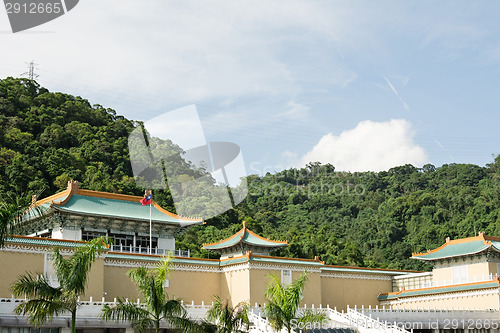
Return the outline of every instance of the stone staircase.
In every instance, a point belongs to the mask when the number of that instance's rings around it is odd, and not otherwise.
[[[292,330],[293,333],[307,332],[320,333],[352,333],[356,332],[363,333],[409,333],[409,331],[403,329],[392,323],[375,319],[360,312],[355,309],[348,308],[348,312],[340,312],[335,309],[319,307],[313,310],[326,313],[328,320],[311,327],[301,330],[300,327]],[[269,322],[263,315],[261,308],[252,308],[249,312],[249,319],[251,323],[249,333],[258,333],[275,332],[272,328]],[[286,329],[282,329],[279,333],[287,333]],[[301,307],[300,311],[304,310]]]

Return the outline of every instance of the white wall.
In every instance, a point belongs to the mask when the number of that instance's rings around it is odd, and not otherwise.
[[[56,239],[77,240],[82,240],[82,234],[81,229],[77,229],[76,231],[65,228],[61,228],[57,229],[52,230],[52,238]]]
[[[174,251],[175,249],[175,238],[171,236],[167,238],[158,238],[158,248],[161,249],[171,250]]]

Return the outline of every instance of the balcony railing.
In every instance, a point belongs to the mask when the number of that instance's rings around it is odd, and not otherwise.
[[[190,257],[190,251],[183,250],[177,249],[173,251],[172,250],[156,248],[128,246],[122,245],[112,245],[111,250],[116,252],[133,253],[145,254],[164,255],[170,254],[170,255],[178,257]]]
[[[432,281],[432,272],[427,273],[422,273],[411,275],[394,277],[394,281],[396,282],[393,286],[393,291],[399,291],[403,286],[407,290],[411,290],[415,289],[437,287],[443,287],[453,285],[471,283],[492,281],[494,279],[499,275],[495,274],[489,274],[485,275],[469,276],[448,280],[444,280]]]

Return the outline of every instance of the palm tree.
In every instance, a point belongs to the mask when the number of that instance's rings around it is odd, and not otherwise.
[[[47,276],[35,274],[28,272],[20,276],[11,288],[16,297],[25,296],[29,298],[29,300],[18,305],[14,310],[16,314],[27,315],[30,323],[37,327],[42,325],[47,320],[66,312],[70,312],[72,320],[71,333],[75,332],[76,313],[78,305],[78,298],[85,293],[88,278],[88,274],[95,259],[104,249],[104,245],[108,246],[106,238],[96,238],[89,242],[84,246],[79,248],[68,258],[64,258],[60,253],[58,248],[54,249],[52,259],[57,278],[60,285],[56,287],[51,286]]]
[[[247,332],[249,327],[248,310],[248,306],[245,302],[241,302],[233,308],[229,305],[227,300],[222,300],[219,296],[214,296],[215,300],[214,303],[207,313],[207,319],[211,322],[216,324],[211,326],[209,323],[203,323],[202,326],[205,325],[204,330],[206,332],[210,331],[220,333],[234,333]]]
[[[307,279],[307,272],[300,276],[300,277],[291,284],[287,286],[283,285],[277,277],[271,274],[270,276],[272,280],[265,294],[267,303],[265,306],[264,311],[273,328],[278,331],[285,327],[289,333],[292,329],[292,319],[296,319],[299,322],[320,322],[326,318],[325,314],[321,313],[315,313],[309,312],[303,313],[297,317],[299,306],[299,304],[303,297],[303,292]]]
[[[119,298],[116,305],[110,306],[106,304],[103,309],[102,318],[106,320],[110,319],[115,320],[130,321],[134,329],[140,332],[144,332],[148,329],[153,328],[158,333],[160,329],[160,321],[165,320],[171,324],[176,328],[186,332],[196,331],[198,328],[196,324],[187,317],[187,313],[182,304],[180,299],[169,299],[164,290],[164,281],[169,276],[171,262],[170,258],[166,256],[155,268],[150,270],[143,266],[132,269],[128,272],[128,276],[137,286],[145,304],[136,304]]]

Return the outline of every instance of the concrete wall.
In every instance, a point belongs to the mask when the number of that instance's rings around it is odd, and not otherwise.
[[[250,302],[250,275],[248,269],[241,269],[237,270],[230,270],[221,274],[220,281],[220,298],[229,300],[230,304],[233,306],[241,302]]]
[[[392,282],[389,280],[381,280],[369,279],[375,277],[374,275],[366,274],[366,279],[358,278],[349,278],[349,274],[344,277],[331,277],[325,276],[321,278],[321,283],[322,305],[324,306],[337,307],[338,310],[346,310],[348,305],[351,307],[364,305],[366,308],[370,305],[375,306],[380,304],[377,297],[380,293],[384,293],[392,289]]]
[[[169,286],[166,290],[170,297],[180,298],[189,303],[193,301],[197,304],[201,304],[202,300],[206,304],[211,304],[213,300],[213,295],[220,295],[220,274],[215,272],[178,271],[173,270],[169,278]]]
[[[203,265],[203,261],[193,260],[193,264],[178,263],[172,271],[169,280],[169,285],[166,290],[170,297],[180,298],[189,304],[192,300],[197,304],[211,304],[214,295],[218,295],[223,299],[228,299],[233,306],[242,301],[247,301],[252,305],[265,303],[265,292],[270,281],[269,274],[277,276],[280,281],[283,267],[292,271],[292,279],[296,280],[308,265],[287,264],[287,265],[271,263],[255,267],[242,265],[229,265],[220,270],[215,266]],[[391,292],[391,280],[389,275],[358,272],[353,273],[333,272],[324,270],[322,274],[310,269],[303,299],[301,304],[336,307],[340,310],[347,307],[380,305],[376,297],[381,293]],[[106,301],[111,301],[116,297],[135,299],[139,296],[136,287],[128,277],[127,272],[135,265],[134,261],[111,260],[107,262],[105,258],[101,257],[96,260],[89,275],[87,291],[83,298],[87,299],[92,296],[95,300],[99,300],[105,295]],[[0,297],[11,298],[10,287],[20,275],[27,271],[44,273],[44,256],[46,252],[31,253],[27,251],[36,251],[36,247],[29,245],[16,249],[0,249]],[[446,296],[433,296],[417,302],[417,298],[405,300],[405,306],[419,307],[449,307],[500,308],[499,295],[479,294],[465,298]],[[497,268],[495,263],[471,264],[468,274],[488,273]],[[451,279],[451,267],[437,270],[439,280]]]
[[[101,257],[96,259],[92,266],[88,276],[86,292],[82,299],[89,299],[90,295],[95,299],[100,300],[104,295],[104,281],[103,277],[105,268],[104,267],[104,259]]]
[[[255,303],[263,305],[266,302],[265,297],[265,293],[268,286],[271,283],[272,279],[269,275],[273,275],[277,277],[280,282],[281,280],[281,269],[251,269],[250,274],[250,303],[253,307]],[[305,287],[303,300],[301,301],[301,305],[308,304],[309,307],[312,303],[318,306],[321,302],[322,293],[321,292],[321,277],[319,272],[308,272],[308,279]],[[303,273],[303,271],[296,270],[292,270],[292,281],[294,281],[300,277]]]
[[[27,253],[4,251],[0,251],[0,297],[9,298],[13,295],[10,289],[11,285],[16,281],[19,276],[27,271],[38,274],[43,274],[44,270],[44,253]]]

